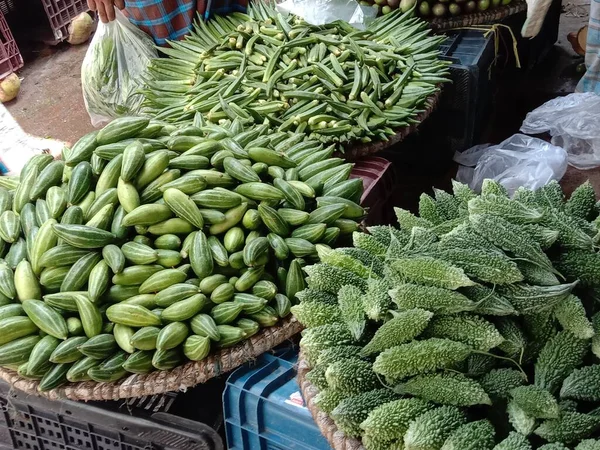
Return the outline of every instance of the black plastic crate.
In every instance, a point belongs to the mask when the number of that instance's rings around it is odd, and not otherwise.
[[[484,123],[491,110],[494,85],[494,77],[493,70],[495,58],[494,39],[494,34],[471,30],[456,32],[447,32],[448,39],[441,47],[443,59],[453,62],[449,69],[452,84],[448,83],[444,85],[438,108],[426,122],[428,129],[435,130],[435,134],[442,140],[434,143],[437,145],[442,145],[452,151],[463,151],[476,143],[482,132]]]
[[[66,400],[62,401],[51,401],[41,397],[26,394],[10,388],[8,384],[0,381],[0,450],[71,450],[82,449],[105,450],[224,450],[223,440],[212,427],[201,422],[181,417],[168,412],[178,397],[187,394],[171,394],[127,401],[115,402],[97,402],[90,404]],[[195,408],[202,408],[202,403],[194,401]]]

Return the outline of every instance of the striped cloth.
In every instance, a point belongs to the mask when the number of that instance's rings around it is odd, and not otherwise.
[[[578,84],[576,90],[578,92],[594,92],[600,96],[600,0],[591,0],[590,15],[588,30],[586,49],[585,62],[587,68],[586,72]]]
[[[130,21],[152,37],[158,45],[164,45],[167,40],[175,40],[180,39],[190,31],[197,12],[206,19],[214,14],[225,14],[237,11],[245,12],[248,0],[125,0],[127,15]]]

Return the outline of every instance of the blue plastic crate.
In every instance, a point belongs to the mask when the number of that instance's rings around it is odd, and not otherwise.
[[[274,354],[264,354],[253,363],[243,366],[232,373],[228,380],[223,396],[226,435],[229,450],[330,450],[331,448],[326,439],[322,436],[309,411],[304,405],[296,379],[296,370],[294,366],[297,359],[297,352],[289,348]]]

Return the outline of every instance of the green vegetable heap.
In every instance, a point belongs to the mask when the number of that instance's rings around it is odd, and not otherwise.
[[[400,227],[376,226],[353,234],[354,248],[331,249],[317,244],[320,263],[306,266],[307,288],[296,295],[302,301],[290,310],[306,327],[300,345],[305,359],[311,367],[305,378],[320,390],[314,403],[333,418],[338,428],[350,436],[360,438],[367,450],[459,450],[600,449],[600,440],[594,440],[600,429],[600,314],[597,301],[600,282],[600,256],[596,246],[600,236],[600,209],[589,181],[578,188],[566,202],[559,184],[554,181],[536,192],[520,188],[510,200],[502,186],[486,179],[480,196],[461,183],[453,183],[453,194],[435,189],[435,196],[421,195],[418,216],[402,209],[395,209]]]
[[[0,365],[17,371],[23,377],[40,380],[39,390],[50,390],[68,381],[115,381],[127,375],[174,368],[188,360],[203,360],[211,350],[231,346],[286,317],[297,292],[306,288],[299,258],[316,259],[316,243],[330,245],[355,231],[364,211],[357,203],[362,195],[362,179],[348,179],[352,165],[332,156],[333,148],[291,133],[267,133],[267,126],[245,130],[237,119],[225,126],[212,125],[180,127],[140,118],[126,117],[113,121],[103,129],[84,136],[71,149],[63,149],[63,161],[44,154],[31,158],[18,177],[0,177],[0,331]]]
[[[174,123],[191,120],[197,111],[209,122],[236,118],[247,124],[267,124],[275,131],[294,131],[325,142],[339,142],[385,140],[397,130],[417,122],[416,118],[442,83],[447,81],[448,62],[439,60],[439,47],[446,37],[431,36],[427,23],[413,16],[413,11],[402,14],[398,11],[376,20],[363,32],[341,21],[321,26],[313,26],[296,16],[283,16],[271,6],[261,2],[249,7],[248,15],[237,13],[203,22],[196,22],[194,31],[182,41],[170,42],[170,48],[159,49],[170,58],[154,59],[149,66],[150,78],[143,89],[145,110],[151,116]]]

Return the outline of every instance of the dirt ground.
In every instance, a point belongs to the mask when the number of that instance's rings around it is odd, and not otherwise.
[[[73,46],[65,44],[53,47],[44,47],[40,50],[32,52],[35,57],[33,61],[27,62],[23,70],[18,74],[23,78],[21,90],[17,99],[7,105],[9,111],[25,131],[36,136],[53,138],[73,143],[80,137],[93,129],[84,105],[81,88],[80,68],[87,49],[87,45]]]

